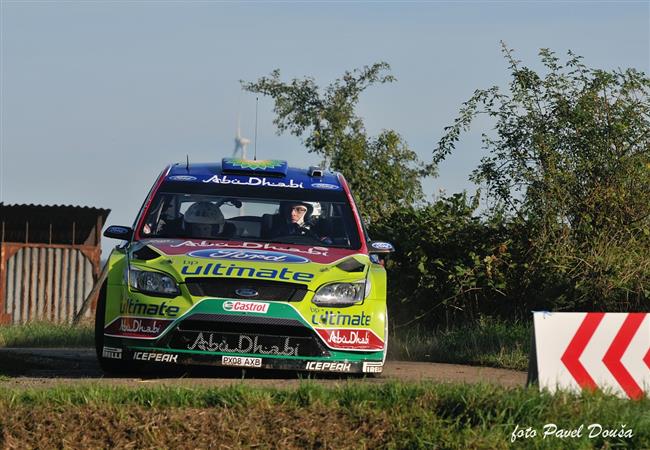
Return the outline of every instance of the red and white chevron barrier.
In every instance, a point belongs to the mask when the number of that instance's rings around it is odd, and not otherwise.
[[[584,389],[592,390],[599,389],[607,390],[621,396],[636,399],[646,395],[650,396],[650,313],[560,313],[534,312],[535,341],[540,389],[547,389],[552,392],[558,389],[578,391]]]

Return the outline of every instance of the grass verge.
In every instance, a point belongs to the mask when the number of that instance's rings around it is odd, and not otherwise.
[[[77,448],[206,448],[211,447],[248,448],[459,448],[505,449],[513,447],[513,431],[528,429],[528,438],[521,436],[515,439],[515,445],[527,448],[650,448],[650,399],[630,401],[599,393],[578,395],[561,393],[554,396],[531,389],[505,389],[490,385],[388,383],[380,385],[348,382],[332,388],[305,381],[298,389],[255,388],[244,384],[221,388],[163,388],[93,387],[26,390],[0,389],[0,447]],[[553,428],[547,424],[554,424],[562,430],[581,430],[578,436],[564,438],[544,433]],[[613,430],[616,435],[606,434],[601,430]]]
[[[19,325],[6,325],[0,326],[0,347],[90,347],[94,346],[94,331],[91,325],[84,324],[77,326],[57,324],[45,322],[35,322]]]
[[[487,318],[483,318],[477,323],[450,329],[441,329],[428,330],[421,328],[398,329],[390,336],[388,359],[438,362],[479,365],[520,370],[526,370],[528,366],[528,354],[530,342],[531,325],[527,323],[501,321]]]

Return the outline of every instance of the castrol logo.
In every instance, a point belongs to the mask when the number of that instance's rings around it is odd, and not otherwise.
[[[223,305],[223,309],[227,311],[242,312],[267,313],[269,307],[269,303],[259,302],[232,301],[226,301]]]

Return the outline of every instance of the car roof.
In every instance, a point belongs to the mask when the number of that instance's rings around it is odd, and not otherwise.
[[[309,169],[289,167],[285,160],[248,160],[236,158],[223,158],[222,163],[177,163],[172,165],[165,177],[165,181],[178,181],[196,183],[237,184],[255,186],[268,186],[310,189],[342,190],[343,187],[338,173],[324,170],[316,167],[310,167]]]

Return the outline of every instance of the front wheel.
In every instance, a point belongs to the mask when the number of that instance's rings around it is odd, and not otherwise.
[[[96,310],[94,335],[95,333],[95,345],[97,358],[100,366],[103,371],[110,374],[126,374],[132,370],[132,366],[128,363],[119,359],[113,359],[118,357],[122,357],[121,349],[117,352],[112,352],[107,348],[107,354],[113,354],[115,358],[108,358],[104,356],[104,332],[106,305],[107,285],[108,283],[104,282],[99,292]]]

